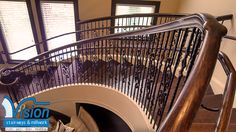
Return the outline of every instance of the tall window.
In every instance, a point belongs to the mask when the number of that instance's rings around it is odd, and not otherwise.
[[[75,20],[76,22],[76,17],[74,17],[78,15],[77,5],[78,7],[77,2],[71,0],[67,1],[63,1],[59,0],[57,1],[41,0],[38,4],[38,8],[40,8],[38,11],[39,16],[41,21],[41,29],[43,33],[43,38],[46,39],[62,34],[76,31]],[[65,45],[75,42],[76,42],[76,35],[74,34],[70,34],[72,35],[68,35],[48,41],[46,49],[50,50]]]
[[[11,53],[19,50],[23,48],[31,45],[38,41],[36,37],[35,39],[32,28],[33,24],[30,18],[29,12],[31,12],[31,10],[27,8],[27,4],[29,4],[25,1],[0,1],[0,24],[1,30],[0,32],[1,42],[3,46],[4,50]],[[17,53],[13,55],[7,56],[8,59],[13,60],[25,60],[33,57],[37,55],[37,51],[36,47],[32,47],[26,51]]]
[[[39,42],[38,37],[42,36],[42,40],[45,40],[55,36],[70,32],[76,31],[76,23],[79,19],[78,10],[78,0],[5,0],[0,0],[0,42],[2,45],[5,53],[12,53],[33,45]],[[12,54],[6,54],[7,60],[10,63],[17,63],[31,58],[38,55],[38,53],[57,48],[58,47],[75,42],[77,38],[76,34],[71,34],[51,40],[43,44],[44,49],[39,45],[34,46],[26,50]],[[33,13],[31,3],[33,1],[35,1],[36,5],[36,9],[37,13]],[[39,25],[35,25],[35,18],[39,19]],[[41,27],[36,30],[36,26]]]
[[[158,13],[159,11],[160,2],[154,1],[150,1],[132,0],[112,0],[112,16],[121,15],[137,14],[152,13]],[[154,22],[154,18],[152,17],[143,17],[139,18],[135,17],[129,17],[131,18],[127,18],[123,19],[124,18],[115,19],[114,24],[114,26],[118,27],[123,26],[134,26],[136,29],[135,25],[144,26],[149,26]],[[115,32],[123,32],[127,31],[134,30],[134,28],[117,28],[116,27]]]

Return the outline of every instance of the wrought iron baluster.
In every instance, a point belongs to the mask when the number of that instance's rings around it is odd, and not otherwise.
[[[187,79],[189,75],[191,70],[192,70],[194,63],[195,59],[196,59],[199,48],[201,45],[202,41],[200,41],[204,39],[202,38],[201,37],[203,33],[199,30],[198,29],[195,35],[196,36],[194,42],[194,46],[192,51],[190,57],[191,58],[189,63],[190,63],[188,68],[186,77]]]
[[[144,105],[145,107],[147,102],[148,102],[147,107],[148,108],[146,111],[146,115],[148,110],[149,110],[149,113],[151,113],[151,109],[154,101],[153,93],[155,88],[155,80],[157,80],[157,69],[158,71],[156,64],[157,62],[158,64],[158,60],[156,63],[156,59],[158,52],[158,50],[159,42],[161,34],[154,34],[153,37],[154,37],[153,40],[153,46],[154,53],[153,57],[151,57],[152,62],[150,62],[151,64],[151,71],[154,76],[152,85],[149,87],[151,87],[150,92],[149,99],[146,99]],[[148,113],[148,118],[150,118],[149,116],[151,115],[149,114]],[[154,47],[155,46],[156,44],[156,47]],[[151,107],[150,105],[151,103]]]
[[[157,101],[158,98],[156,97],[157,87],[158,83],[157,85],[159,78],[160,72],[162,64],[161,62],[163,61],[161,61],[162,47],[164,46],[164,42],[165,36],[166,34],[164,33],[166,32],[160,34],[160,41],[158,41],[158,43],[157,48],[159,44],[160,46],[158,53],[157,60],[157,66],[155,66],[159,68],[157,70],[156,77],[157,77],[155,81],[155,89],[153,93],[153,98],[152,102],[156,102],[152,105],[151,106],[151,112],[149,114],[149,118],[151,114],[152,116],[150,124],[151,123],[152,123],[156,109]],[[160,59],[160,63],[159,61]]]
[[[146,80],[144,84],[144,92],[141,102],[142,102],[141,107],[143,106],[147,109],[145,106],[146,100],[150,99],[148,97],[150,93],[151,85],[153,82],[154,75],[155,69],[154,71],[155,65],[154,67],[155,59],[155,53],[153,52],[154,48],[154,44],[153,39],[155,39],[155,34],[154,36],[153,34],[149,36],[148,41],[148,47],[146,55],[145,59],[146,58],[145,66],[147,69],[147,73],[145,77],[144,77]],[[148,61],[150,62],[147,62]],[[149,65],[146,65],[147,64]]]
[[[184,33],[180,47],[179,56],[178,54],[177,63],[176,62],[175,66],[178,66],[178,64],[182,55],[182,50],[185,44],[188,34],[188,29],[186,29],[183,31]],[[157,118],[155,119],[154,124],[157,124],[155,123],[159,124],[156,126],[159,126],[162,119],[165,106],[166,103],[165,103],[167,99],[167,94],[165,100],[165,101],[161,108],[162,110],[161,109],[162,112],[159,119],[158,123],[157,122]],[[160,95],[159,93],[158,95]]]
[[[147,73],[148,72],[146,72],[148,68],[147,64],[148,60],[148,56],[150,55],[149,51],[151,46],[150,40],[149,42],[148,37],[152,37],[150,36],[146,36],[148,35],[142,37],[144,38],[142,45],[140,46],[144,47],[143,46],[145,47],[141,49],[143,49],[142,64],[144,65],[144,68],[142,70],[142,75],[141,79],[142,77],[141,81],[142,79],[141,86],[141,92],[138,98],[139,102],[140,105],[141,103],[141,109],[143,105],[142,106],[143,101],[142,103],[142,98],[144,98],[145,94],[145,84],[147,81],[147,77],[146,79]],[[149,44],[148,45],[148,46],[145,45]],[[147,49],[145,48],[148,47]]]

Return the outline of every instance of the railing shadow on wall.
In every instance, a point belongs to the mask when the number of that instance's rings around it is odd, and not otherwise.
[[[197,14],[184,17],[176,20],[179,16],[171,15],[169,16],[157,14],[164,17],[157,20],[161,23],[155,27],[150,24],[140,26],[140,22],[132,24],[132,19],[130,19],[131,23],[130,27],[121,24],[128,21],[127,16],[116,18],[117,21],[114,27],[103,27],[107,20],[111,21],[115,17],[102,18],[100,23],[95,20],[84,21],[80,23],[81,26],[80,31],[72,33],[80,33],[81,41],[45,52],[38,56],[17,65],[11,68],[3,69],[0,75],[1,85],[7,85],[11,97],[17,102],[25,97],[52,87],[64,86],[69,84],[90,83],[108,86],[120,91],[124,93],[137,102],[148,116],[153,127],[161,131],[172,131],[170,130],[183,131],[189,129],[194,116],[200,105],[203,96],[209,83],[216,61],[222,36],[226,33],[226,29],[212,17],[207,15]],[[29,85],[24,83],[34,80],[37,71],[47,71],[46,77],[35,85]],[[149,15],[147,19],[141,17],[143,22],[154,16]],[[131,18],[136,20],[139,15]],[[129,28],[137,31],[127,30]],[[69,68],[65,65],[69,63]],[[186,114],[182,116],[184,110]],[[55,66],[58,70],[54,71]],[[123,31],[125,28],[128,32]],[[133,27],[137,25],[137,29]],[[100,72],[97,68],[101,68]]]

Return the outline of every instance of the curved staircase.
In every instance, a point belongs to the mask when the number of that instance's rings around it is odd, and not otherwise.
[[[211,91],[209,84],[219,50],[221,38],[226,32],[225,28],[212,17],[207,15],[199,14],[192,15],[181,18],[184,15],[163,15],[153,14],[146,17],[157,20],[157,26],[145,25],[147,26],[139,26],[139,22],[128,27],[118,22],[128,17],[126,16],[110,17],[79,22],[81,31],[76,32],[82,40],[75,43],[51,50],[15,66],[11,68],[7,68],[1,71],[0,82],[2,85],[0,90],[7,89],[7,92],[15,102],[39,92],[46,92],[47,89],[70,85],[75,85],[83,83],[100,85],[104,85],[122,92],[138,103],[148,118],[154,129],[158,131],[187,131],[190,127],[190,131],[214,131],[215,128],[221,127],[222,123],[215,123],[223,118],[219,118],[219,113],[226,109],[222,106],[229,105],[232,100],[233,96],[228,103],[224,95],[214,95]],[[227,75],[234,75],[229,80],[230,84],[235,82],[235,71],[224,56],[218,59],[225,64]],[[236,128],[236,110],[234,109],[230,120],[228,131],[234,131]],[[234,86],[225,84],[231,93],[235,90]],[[213,107],[223,108],[215,111],[210,109]],[[136,19],[144,16],[138,15],[130,18]],[[200,107],[201,103],[212,111],[206,110],[206,107]],[[131,30],[133,29],[138,31],[123,32],[128,29]],[[118,25],[111,25],[112,21],[118,23]],[[88,24],[96,22],[94,27]],[[6,92],[0,93],[6,96]],[[109,24],[105,25],[107,20]],[[134,26],[139,27],[135,29]]]

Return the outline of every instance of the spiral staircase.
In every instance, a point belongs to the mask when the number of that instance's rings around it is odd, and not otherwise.
[[[236,76],[235,71],[230,61],[226,55],[219,51],[221,40],[226,33],[225,27],[219,23],[214,17],[204,14],[185,15],[161,14],[138,14],[134,15],[113,16],[77,22],[80,31],[68,33],[51,38],[46,41],[70,34],[76,34],[80,41],[45,52],[29,60],[27,60],[15,66],[1,70],[0,76],[1,90],[1,95],[8,94],[16,103],[24,98],[40,92],[47,92],[47,89],[70,85],[91,84],[100,85],[108,87],[124,93],[137,103],[147,116],[155,131],[207,131],[236,131],[236,117],[236,110],[232,108],[236,83]],[[224,94],[215,96],[209,84],[217,58],[221,63],[228,77]],[[4,115],[0,115],[2,121]],[[0,114],[4,113],[2,109]]]

